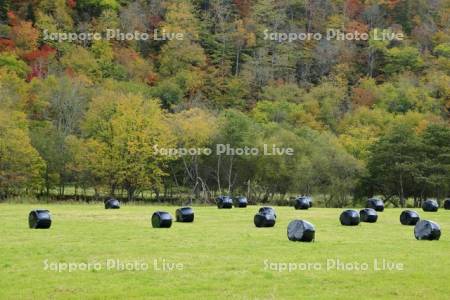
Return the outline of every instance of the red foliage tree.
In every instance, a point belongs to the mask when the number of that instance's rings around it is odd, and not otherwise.
[[[368,32],[368,25],[357,21],[350,21],[345,27],[345,31],[348,32],[369,33]]]
[[[55,53],[56,50],[53,48],[45,44],[40,48],[40,49],[29,52],[24,55],[24,59],[29,62],[32,62],[38,60],[38,59],[47,58],[51,55]]]
[[[56,53],[56,49],[53,48],[45,44],[40,49],[28,52],[24,55],[24,59],[28,62],[31,67],[31,71],[28,75],[26,79],[30,81],[32,78],[37,77],[42,78],[46,76],[48,72],[48,67],[49,59]]]
[[[156,85],[156,84],[158,80],[159,79],[157,74],[153,72],[151,72],[151,73],[147,75],[146,82],[149,86],[153,86]]]
[[[351,19],[357,18],[362,11],[363,11],[364,7],[360,0],[347,0],[345,3],[345,12],[347,16]]]
[[[15,48],[15,44],[11,39],[5,38],[0,38],[0,52],[13,50]]]
[[[372,108],[375,103],[375,96],[370,91],[363,88],[358,87],[354,87],[352,90],[352,101],[355,106],[365,106],[370,108],[371,106]]]
[[[8,11],[7,15],[8,19],[10,25],[16,25],[18,21],[18,19],[14,12],[12,11]]]
[[[67,2],[66,2],[68,7],[72,8],[72,9],[76,7],[77,3],[77,1],[75,0],[67,0]]]
[[[400,0],[386,0],[386,2],[387,6],[391,9],[393,9],[402,1]]]
[[[240,16],[244,18],[249,16],[250,15],[251,7],[251,0],[233,0],[233,2],[236,6],[238,9]]]

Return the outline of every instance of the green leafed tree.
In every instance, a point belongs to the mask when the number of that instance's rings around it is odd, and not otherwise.
[[[25,62],[21,60],[15,55],[13,54],[4,53],[0,54],[0,67],[1,67],[11,72],[13,72],[19,76],[23,78],[25,78],[28,73],[30,69],[29,68]]]
[[[416,71],[423,67],[423,61],[417,48],[408,46],[403,48],[395,47],[387,50],[386,55],[387,53],[387,62],[384,68],[384,70],[387,74],[391,74],[400,72],[405,70]]]
[[[114,10],[118,10],[120,6],[120,1],[114,0],[77,0],[76,3],[76,8],[81,11],[93,16],[99,16],[103,10],[111,9]]]
[[[423,177],[423,165],[425,158],[424,146],[422,141],[415,132],[413,127],[401,123],[397,126],[394,126],[390,131],[371,147],[371,152],[368,164],[369,177],[368,180],[372,186],[373,192],[384,195],[387,200],[393,197],[399,197],[401,207],[405,206],[407,197],[411,196],[415,185],[419,183],[421,177]]]
[[[450,128],[444,124],[430,124],[423,133],[422,137],[427,159],[424,166],[425,170],[425,175],[424,180],[427,186],[422,189],[420,192],[426,196],[432,196],[441,199],[447,196],[450,191]]]

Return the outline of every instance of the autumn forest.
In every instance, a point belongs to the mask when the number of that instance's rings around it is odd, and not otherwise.
[[[282,206],[294,195],[321,195],[321,206],[342,207],[378,195],[394,206],[418,205],[428,197],[442,200],[450,195],[450,0],[442,0],[124,0],[0,0],[0,200],[20,196],[89,199],[112,195],[127,200],[172,201],[178,199],[209,203],[219,194],[245,194],[251,202],[273,202]],[[159,155],[154,149],[215,149],[216,145],[227,145],[232,148],[291,148],[294,155],[233,155],[213,153],[208,155]]]

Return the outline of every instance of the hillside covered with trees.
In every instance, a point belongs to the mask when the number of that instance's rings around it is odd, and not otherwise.
[[[96,195],[124,195],[131,200],[150,192],[157,199],[191,198],[207,202],[218,194],[247,194],[252,201],[284,200],[295,194],[321,194],[326,206],[342,206],[367,196],[380,195],[396,205],[405,205],[407,198],[417,204],[426,197],[446,198],[450,192],[450,0],[143,0],[0,0],[0,199],[21,195],[65,195],[69,186],[79,197],[92,189]],[[168,156],[155,154],[155,148],[214,148],[220,143],[236,148],[251,147],[261,149],[266,145],[293,148],[295,155],[204,155]],[[329,30],[369,35],[369,40],[313,39],[291,41],[271,38],[270,33],[326,34]],[[149,33],[150,39],[88,38],[80,33],[105,33],[109,28],[128,33]],[[154,33],[180,33],[183,39],[154,38]],[[379,33],[386,37],[402,34],[403,39],[379,39]],[[68,40],[68,33],[76,33],[77,39]]]

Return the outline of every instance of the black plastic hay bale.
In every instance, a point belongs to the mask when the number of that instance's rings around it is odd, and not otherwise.
[[[37,209],[30,212],[29,215],[28,219],[29,223],[29,227],[33,229],[46,229],[50,228],[52,222],[51,219],[51,215],[49,211],[44,209]]]
[[[109,199],[105,200],[105,209],[120,209],[120,203],[117,199],[111,198],[107,198]]]
[[[354,210],[346,210],[342,212],[340,216],[340,221],[342,225],[347,226],[355,226],[359,224],[360,222],[360,217],[358,211]]]
[[[246,197],[242,196],[239,196],[235,198],[235,207],[242,208],[246,208],[248,204],[248,201]]]
[[[374,209],[370,208],[367,208],[360,210],[360,220],[361,222],[374,223],[377,221],[378,217],[377,213]]]
[[[427,212],[437,212],[439,207],[439,206],[436,200],[430,199],[428,199],[422,203],[422,209]]]
[[[409,210],[405,210],[401,213],[400,217],[400,221],[402,225],[415,226],[417,223],[420,219],[419,214],[415,211]]]
[[[295,198],[295,203],[294,205],[295,209],[306,210],[310,208],[311,207],[311,203],[310,198],[306,197],[300,197],[296,199]]]
[[[262,207],[259,209],[259,213],[267,214],[271,214],[274,215],[275,219],[277,216],[275,210],[271,207]]]
[[[220,196],[216,198],[216,202],[219,209],[231,209],[233,205],[232,198],[228,196]]]
[[[192,208],[190,207],[183,207],[176,210],[176,221],[179,222],[193,222],[194,220],[194,212]]]
[[[273,214],[268,213],[264,213],[258,212],[254,217],[254,223],[256,227],[272,227],[275,225],[276,221],[276,216]]]
[[[450,199],[446,199],[444,202],[444,209],[449,210],[450,210]]]
[[[315,229],[314,225],[306,221],[302,220],[294,220],[289,223],[289,224],[287,228],[287,233],[288,239],[292,241],[309,242],[313,241],[315,237]]]
[[[380,212],[384,211],[384,202],[380,199],[374,198],[370,198],[372,199],[368,199],[366,204],[366,208],[371,208],[375,210]]]
[[[158,211],[152,215],[152,220],[151,218],[153,228],[170,228],[172,224],[172,217],[168,212]]]
[[[441,235],[441,231],[440,226],[436,223],[432,221],[424,220],[420,220],[415,226],[414,230],[414,234],[417,240],[439,240],[439,239]]]

